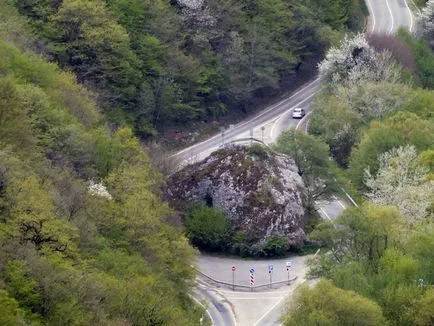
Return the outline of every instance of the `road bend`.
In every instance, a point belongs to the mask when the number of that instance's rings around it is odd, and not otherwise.
[[[195,298],[200,301],[205,303],[205,307],[206,307],[209,318],[211,319],[212,325],[217,326],[236,326],[235,317],[231,306],[228,302],[217,290],[212,288],[204,283],[198,282],[198,283],[193,290]]]
[[[255,129],[261,129],[263,138],[266,125],[267,142],[272,142],[284,131],[289,128],[295,128],[299,122],[292,119],[291,112],[296,107],[302,107],[309,113],[314,96],[320,89],[320,81],[316,79],[305,85],[288,97],[275,104],[271,105],[254,117],[240,123],[209,139],[180,151],[172,156],[182,162],[192,162],[191,158],[200,157],[205,157],[218,148],[228,139],[234,139],[247,136]],[[370,22],[368,28],[368,33],[383,34],[394,34],[401,26],[413,32],[415,27],[414,18],[406,0],[366,0],[370,15]],[[195,289],[195,297],[208,303],[208,311],[214,325],[236,325],[231,306],[235,306],[234,313],[239,316],[245,311],[249,312],[252,303],[249,298],[232,298],[229,294],[223,296],[216,290],[199,284]],[[271,305],[270,309],[258,319],[248,325],[279,325],[279,320],[285,301],[279,298],[275,306]],[[336,200],[329,210],[323,209],[323,215],[332,220],[339,210],[344,208],[343,204]],[[261,300],[261,293],[257,293],[257,298]],[[239,326],[244,323],[238,323]]]

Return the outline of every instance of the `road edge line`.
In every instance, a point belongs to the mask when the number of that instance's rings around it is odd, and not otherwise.
[[[308,83],[303,85],[297,90],[292,94],[288,97],[279,101],[279,102],[266,107],[263,111],[260,111],[257,115],[250,118],[249,120],[245,121],[241,121],[233,127],[238,128],[240,128],[239,127],[249,123],[253,120],[254,120],[260,117],[279,106],[283,104],[284,102],[289,100],[307,89],[309,89],[311,85],[320,80],[317,76],[315,79]],[[171,155],[170,157],[177,156],[185,152],[198,146],[204,142],[211,140],[220,136],[219,133],[213,136],[212,136],[204,141],[200,142],[201,143],[194,144]]]
[[[311,111],[309,111],[297,124],[295,128],[297,130],[305,119],[313,112]]]
[[[376,21],[374,9],[373,11],[372,6],[370,0],[366,0],[366,1],[368,4],[368,8],[370,12],[370,16],[372,16],[373,20],[372,28],[371,29],[370,33],[372,33],[373,34],[375,30]]]
[[[391,26],[388,34],[392,34],[394,26],[394,18],[389,2],[389,0],[386,0],[386,4],[390,15],[391,17]]]
[[[188,295],[198,304],[204,308],[206,313],[212,324],[213,325],[215,325],[215,322],[207,307],[198,299],[192,295],[190,294]]]

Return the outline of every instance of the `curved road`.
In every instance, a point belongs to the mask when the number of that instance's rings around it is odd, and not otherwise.
[[[207,156],[225,142],[239,138],[245,138],[250,136],[261,137],[263,141],[270,143],[274,141],[280,133],[290,128],[297,127],[298,121],[291,119],[291,112],[296,107],[302,107],[309,111],[314,96],[320,88],[319,80],[315,79],[298,90],[287,98],[266,108],[256,116],[238,124],[220,134],[185,149],[172,156],[184,163],[190,163]],[[415,22],[406,0],[365,0],[370,12],[370,18],[368,28],[368,33],[383,34],[393,34],[401,27],[407,28],[413,33]],[[242,326],[234,317],[244,309],[250,310],[250,306],[234,309],[228,308],[228,301],[232,303],[231,297],[226,295],[226,299],[219,299],[212,293],[212,289],[208,289],[199,286],[196,290],[196,295],[208,301],[209,305],[208,311],[211,315],[214,325],[237,325]],[[278,325],[281,311],[284,302],[279,301],[278,305],[269,311],[258,320],[254,325]],[[261,300],[262,294],[258,293],[257,299]],[[248,304],[249,300],[244,300]]]
[[[251,130],[256,131],[261,130],[262,127],[269,126],[279,117],[290,112],[292,108],[300,106],[309,108],[314,96],[320,88],[319,79],[315,80],[305,85],[297,91],[287,98],[279,102],[268,107],[256,116],[246,121],[241,122],[229,129],[225,130],[223,134],[216,135],[202,142],[180,151],[173,156],[182,161],[190,162],[208,156],[211,152],[215,150],[224,143],[237,138],[245,138],[249,136]],[[267,136],[269,143],[282,131],[282,126],[273,129],[269,128],[266,131],[271,134]],[[288,123],[295,126],[298,122],[291,119]],[[287,128],[285,123],[285,130]]]
[[[280,133],[289,128],[297,126],[298,121],[293,120],[290,114],[295,107],[302,107],[309,111],[314,96],[320,87],[319,79],[315,80],[305,85],[287,98],[264,109],[261,113],[226,130],[221,134],[216,135],[202,142],[180,151],[172,156],[179,160],[189,163],[205,157],[224,143],[230,140],[249,137],[252,132],[259,135],[266,142],[270,143],[274,141]],[[403,27],[408,28],[411,32],[414,28],[414,18],[408,6],[407,0],[366,0],[367,5],[371,14],[368,30],[370,33],[383,34],[391,34],[397,31],[398,28]]]
[[[414,18],[408,5],[408,0],[365,0],[371,15],[370,16],[370,25],[368,29],[369,33],[384,34],[394,34],[400,27],[404,27],[412,32],[414,27]]]

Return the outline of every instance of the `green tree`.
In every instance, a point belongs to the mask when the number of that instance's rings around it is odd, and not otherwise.
[[[137,72],[138,61],[131,49],[129,37],[123,27],[117,24],[103,1],[96,1],[69,0],[63,1],[58,11],[52,18],[52,22],[50,39],[54,42],[54,51],[61,66],[67,66],[72,67],[80,81],[90,81],[113,92],[110,96],[117,97],[119,93],[125,100],[129,100],[135,94],[138,77]]]
[[[382,314],[381,308],[374,302],[351,291],[345,291],[334,286],[331,282],[325,280],[321,280],[312,289],[305,285],[299,287],[291,305],[287,312],[283,318],[283,325],[287,326],[296,325],[308,326],[313,325],[388,325]]]
[[[0,78],[0,145],[4,148],[7,146],[11,146],[17,150],[33,151],[33,148],[36,144],[36,140],[31,130],[31,124],[24,105],[21,100],[14,84],[14,80],[10,77]],[[22,127],[17,128],[18,124]]]
[[[397,210],[392,207],[373,206],[368,204],[360,208],[356,208],[348,209],[333,222],[335,223],[325,222],[319,225],[311,234],[311,238],[324,242],[329,247],[332,254],[330,258],[334,260],[337,264],[344,264],[350,261],[358,261],[369,267],[372,271],[377,271],[379,266],[379,262],[386,249],[398,246],[401,242],[400,236],[403,221]]]
[[[350,154],[353,146],[359,139],[359,128],[363,125],[356,113],[350,109],[349,103],[341,100],[334,95],[321,94],[321,96],[317,96],[313,105],[313,112],[309,129],[310,133],[323,139],[325,143],[329,145],[331,154],[338,164],[343,167],[347,167]]]
[[[229,221],[222,212],[214,208],[202,205],[195,205],[191,210],[191,212],[187,215],[185,223],[187,234],[193,244],[198,246],[201,248],[209,250],[217,250],[225,248],[230,243],[230,233],[231,233]]]
[[[309,201],[312,205],[315,199],[333,191],[336,184],[330,171],[329,148],[322,140],[314,136],[303,133],[294,129],[291,129],[282,134],[278,139],[274,148],[279,152],[287,155],[293,158],[298,168],[298,172],[301,176],[308,190]]]
[[[372,173],[376,173],[379,167],[378,156],[394,148],[408,144],[413,144],[418,151],[422,151],[431,147],[434,142],[434,138],[432,133],[433,123],[418,117],[415,114],[407,112],[399,112],[393,116],[382,121],[375,121],[371,123],[369,128],[365,133],[357,148],[351,153],[350,161],[349,174],[354,184],[359,187],[363,188],[363,180],[364,170],[369,168]]]
[[[9,296],[7,291],[0,289],[0,312],[1,310],[0,319],[0,323],[5,326],[24,325],[37,325],[37,323],[33,323],[25,319],[25,314],[23,310],[19,306],[18,302],[14,299]]]
[[[434,290],[430,288],[425,294],[423,298],[419,301],[415,315],[414,325],[418,326],[431,325],[434,323]]]

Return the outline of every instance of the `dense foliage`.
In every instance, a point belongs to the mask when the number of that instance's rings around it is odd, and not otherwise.
[[[185,223],[187,234],[193,244],[207,250],[223,250],[229,245],[231,234],[230,222],[222,212],[215,208],[203,205],[195,205],[187,216]]]
[[[198,325],[202,313],[188,296],[194,277],[191,267],[194,252],[180,230],[165,222],[171,212],[165,203],[160,201],[158,192],[163,178],[149,165],[149,158],[129,128],[120,128],[111,135],[103,124],[92,94],[77,83],[71,74],[63,72],[56,66],[29,52],[29,47],[35,45],[22,20],[2,1],[0,7],[0,284],[0,325]],[[113,29],[109,35],[123,36],[122,32]],[[56,19],[59,24],[62,20],[60,11]],[[112,60],[121,59],[116,53]],[[18,48],[27,49],[26,54]]]
[[[293,158],[298,168],[298,173],[302,178],[307,189],[308,199],[308,206],[313,208],[315,200],[319,198],[332,193],[335,188],[334,176],[331,170],[331,163],[329,159],[329,147],[319,138],[294,129],[291,129],[281,134],[274,145],[274,149],[279,152],[287,155]]]
[[[304,326],[317,325],[344,326],[348,325],[359,326],[384,326],[386,323],[379,306],[371,301],[353,292],[341,290],[335,287],[330,281],[321,280],[312,290],[306,285],[299,287],[297,291],[295,300],[296,304],[296,308],[295,313],[289,315],[283,320],[283,325],[288,326]]]
[[[244,257],[271,257],[280,256],[286,254],[289,248],[288,244],[285,238],[277,235],[270,235],[263,244],[256,243],[252,244],[249,240],[246,232],[242,231],[234,232],[230,220],[226,217],[222,211],[216,208],[197,203],[188,210],[185,220],[185,224],[187,235],[192,243],[200,249],[206,252],[224,252]]]
[[[420,223],[416,226],[409,227],[405,220],[394,207],[387,207],[367,205],[359,209],[348,210],[333,223],[323,223],[311,236],[328,244],[330,252],[317,261],[312,274],[330,279],[336,286],[346,290],[353,291],[374,301],[380,306],[385,317],[390,325],[429,325],[434,315],[434,310],[425,306],[432,301],[433,268],[432,270],[434,236],[432,220]]]
[[[432,1],[428,1],[428,7],[423,12],[421,38],[417,39],[402,30],[397,37],[372,36],[368,42],[362,37],[344,40],[340,47],[332,50],[321,65],[320,74],[325,85],[316,100],[310,132],[318,136],[329,145],[331,154],[363,196],[364,202],[360,207],[345,210],[335,221],[320,223],[309,236],[328,248],[312,262],[311,276],[326,278],[313,288],[303,287],[284,318],[287,325],[429,325],[434,323],[433,295],[434,228],[433,131],[434,94],[432,81],[434,53],[432,47]],[[321,298],[326,293],[326,299]]]
[[[261,97],[280,86],[291,75],[304,68],[303,63],[315,61],[330,44],[335,43],[341,31],[360,28],[363,1],[355,0],[310,1],[259,0],[255,1],[227,0],[208,0],[198,9],[192,9],[178,1],[150,0],[97,0],[93,1],[77,0],[52,1],[40,0],[12,1],[20,13],[29,19],[33,28],[44,41],[44,52],[53,57],[61,66],[74,72],[80,82],[84,82],[98,93],[98,98],[111,120],[116,123],[129,122],[139,136],[155,135],[157,130],[162,130],[170,124],[181,124],[199,118],[217,117],[231,110],[241,109],[245,112],[249,111],[255,97]]]

